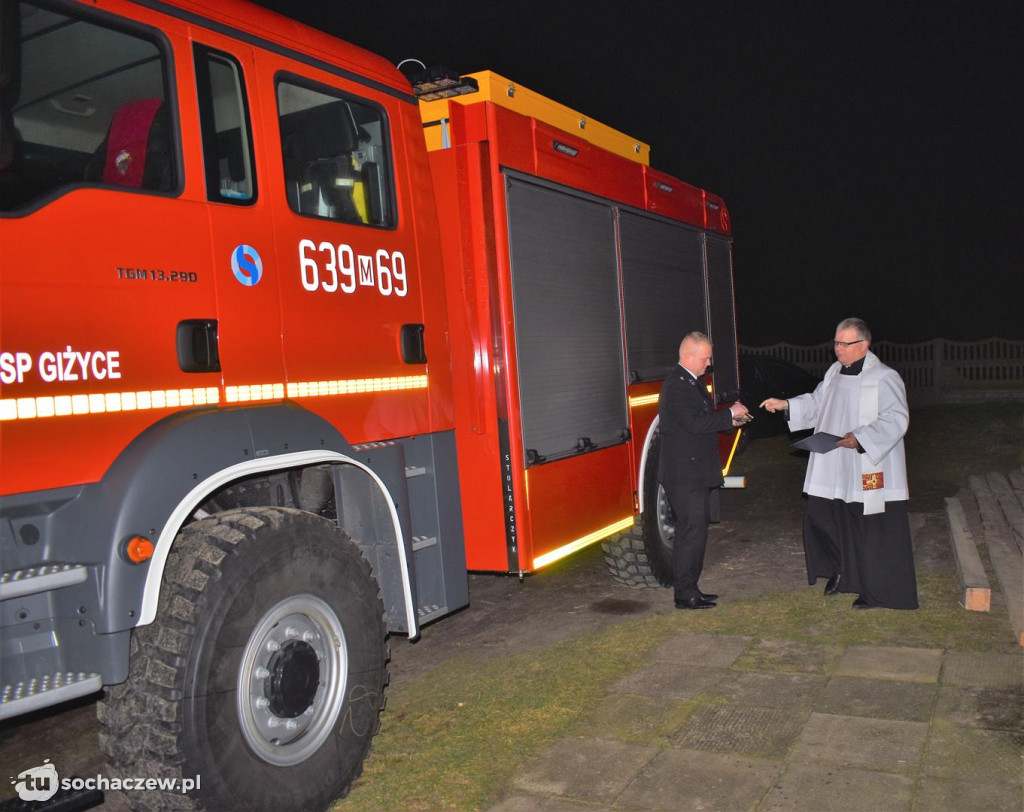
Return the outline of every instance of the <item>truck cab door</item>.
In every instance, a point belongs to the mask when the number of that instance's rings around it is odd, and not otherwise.
[[[16,376],[3,376],[0,402],[16,405],[17,423],[4,422],[2,484],[4,494],[98,481],[119,453],[148,426],[181,408],[217,403],[219,376],[189,373],[180,366],[175,351],[175,331],[184,314],[212,312],[215,292],[207,269],[209,254],[204,208],[190,196],[188,174],[192,132],[189,123],[192,109],[179,89],[192,83],[181,67],[185,39],[172,24],[165,31],[137,21],[92,13],[85,5],[67,4],[58,8],[4,2],[4,68],[1,115],[10,116],[16,148],[0,174],[0,248],[3,349],[27,360]]]
[[[273,114],[267,121],[276,172],[271,180],[277,242],[275,262],[280,271],[282,329],[290,397],[344,429],[350,442],[367,442],[421,434],[430,430],[427,359],[418,340],[424,326],[423,295],[410,196],[397,193],[407,169],[401,144],[399,104],[408,104],[339,77],[282,59],[261,76],[261,88],[273,88]]]
[[[260,98],[246,89],[253,84],[242,66],[256,63],[252,50],[234,41],[220,40],[208,32],[209,42],[192,45],[198,98],[213,273],[216,281],[217,301],[216,313],[196,313],[197,321],[216,321],[215,326],[197,324],[196,329],[212,331],[225,389],[225,399],[229,404],[283,398],[285,378],[281,346],[280,272],[275,262],[276,251],[272,207],[263,191],[257,168],[266,166],[266,161],[256,159],[261,145],[254,135],[253,121],[260,120]]]

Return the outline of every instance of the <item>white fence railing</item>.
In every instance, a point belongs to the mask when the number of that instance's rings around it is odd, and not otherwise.
[[[920,393],[929,392],[939,396],[950,390],[983,388],[992,389],[1024,389],[1024,342],[995,338],[974,342],[958,342],[937,338],[923,343],[909,344],[881,341],[871,344],[872,351],[884,362],[899,372],[909,390]],[[820,376],[836,360],[831,342],[817,345],[803,346],[781,343],[760,347],[741,347],[744,352],[767,355],[784,359]]]

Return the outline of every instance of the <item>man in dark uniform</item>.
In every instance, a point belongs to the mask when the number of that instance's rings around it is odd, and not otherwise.
[[[717,596],[701,593],[698,583],[703,564],[709,519],[710,491],[724,484],[716,434],[747,422],[750,418],[748,409],[741,403],[735,403],[729,409],[717,410],[700,376],[705,374],[710,364],[712,347],[707,335],[693,331],[685,337],[679,348],[679,361],[664,381],[659,400],[659,421],[661,440],[659,463],[659,478],[676,518],[673,555],[675,606],[679,609],[705,609],[714,607]]]

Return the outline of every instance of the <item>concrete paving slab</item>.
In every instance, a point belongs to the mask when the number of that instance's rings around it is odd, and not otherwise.
[[[678,664],[699,665],[707,667],[729,667],[744,650],[750,639],[740,636],[685,633],[668,640],[657,647],[652,654],[652,659],[670,661]]]
[[[1020,733],[937,724],[932,727],[922,765],[922,773],[927,776],[949,779],[967,780],[984,783],[1020,783],[1022,776],[1021,753],[1021,738]]]
[[[892,812],[911,809],[914,795],[914,779],[903,776],[835,766],[794,763],[789,765],[758,808],[758,812],[804,810],[814,810],[818,812],[862,812],[866,810],[886,810]]]
[[[916,682],[937,682],[942,665],[943,653],[941,649],[925,649],[901,647],[863,646],[854,646],[846,649],[836,665],[835,675]]]
[[[759,640],[751,643],[743,654],[733,663],[733,667],[738,669],[774,671],[825,675],[830,674],[843,651],[842,646],[814,644],[779,640]]]
[[[670,737],[678,731],[697,705],[692,701],[673,700],[662,697],[656,698],[623,693],[610,694],[601,701],[590,715],[583,719],[575,732],[579,735],[613,739],[630,743],[666,747],[670,745]]]
[[[537,757],[524,766],[514,781],[515,789],[529,792],[611,803],[630,783],[644,766],[660,752],[659,748],[634,745],[598,738],[567,737],[556,741]]]
[[[934,713],[934,719],[961,726],[1018,731],[1024,734],[1024,691],[999,691],[984,689],[970,689],[940,686]]]
[[[537,795],[515,794],[488,808],[486,812],[584,812],[608,807],[600,806],[596,807],[591,803],[562,798]]]
[[[981,812],[986,809],[995,812],[1017,812],[1024,807],[1024,789],[1020,782],[1012,783],[987,783],[975,781],[949,780],[930,777],[925,777],[920,780],[915,806],[916,812],[933,812],[940,810]]]
[[[618,799],[616,808],[631,808],[709,812],[721,810],[752,810],[776,779],[781,767],[779,762],[706,752],[674,749],[664,751],[648,764]]]
[[[728,673],[727,669],[680,665],[665,661],[657,661],[648,666],[625,676],[610,688],[610,692],[627,693],[658,697],[666,697],[678,699],[695,699],[705,694],[725,679]]]
[[[740,705],[785,709],[805,709],[810,708],[827,683],[826,676],[746,671],[736,673],[714,689],[709,697]]]
[[[1024,654],[1003,654],[991,652],[947,652],[944,657],[941,683],[949,685],[1003,689],[1024,689]]]
[[[808,716],[808,712],[730,705],[703,705],[695,710],[673,739],[674,746],[690,749],[740,754],[773,759],[785,758]]]
[[[854,677],[833,677],[813,705],[813,710],[822,713],[851,716],[926,722],[930,720],[938,688],[936,684],[869,679]]]
[[[921,722],[868,719],[847,716],[813,713],[804,728],[794,747],[790,757],[792,761],[815,764],[826,763],[849,767],[910,776],[917,774],[929,728],[928,724]]]

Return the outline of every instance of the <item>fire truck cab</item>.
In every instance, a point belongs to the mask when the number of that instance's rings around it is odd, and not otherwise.
[[[487,71],[420,102],[406,78],[382,58],[239,0],[2,0],[0,12],[0,719],[100,692],[101,745],[115,776],[202,777],[201,791],[147,797],[152,808],[192,802],[206,808],[324,809],[358,778],[383,709],[388,633],[406,634],[469,603],[467,569],[524,575],[594,542],[602,542],[615,578],[632,586],[667,584],[673,519],[657,484],[657,392],[684,332],[701,329],[715,340],[713,388],[722,397],[738,389],[729,217],[721,199],[650,168],[648,146]],[[726,470],[736,438],[722,439]]]

